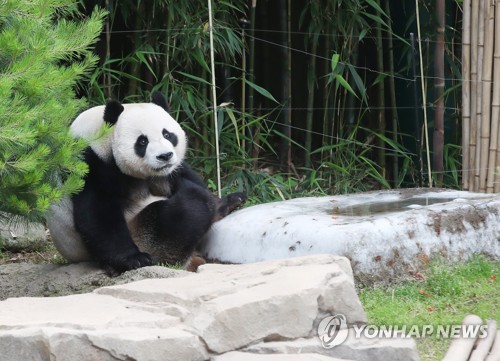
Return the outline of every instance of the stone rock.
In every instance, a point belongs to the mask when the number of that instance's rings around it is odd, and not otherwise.
[[[245,352],[261,354],[294,354],[311,353],[334,357],[344,360],[351,359],[359,361],[384,360],[396,360],[419,361],[419,356],[416,347],[415,341],[411,338],[400,337],[394,338],[366,338],[362,333],[359,338],[355,337],[356,334],[351,327],[347,338],[344,342],[329,349],[323,347],[319,339],[320,338],[298,339],[290,341],[262,343],[250,346],[242,350]]]
[[[162,287],[165,280],[146,280],[141,282],[99,289],[95,292],[133,301],[173,302],[188,308],[196,308],[197,312],[189,316],[189,324],[203,339],[210,351],[221,353],[240,348],[258,340],[287,339],[308,336],[312,330],[312,326],[318,315],[327,312],[346,313],[348,324],[366,323],[366,317],[356,293],[351,275],[342,270],[346,261],[340,257],[332,256],[316,256],[244,265],[203,265],[200,272],[189,277],[168,280],[169,287]]]
[[[212,358],[213,361],[341,361],[339,360],[346,361],[345,359],[334,358],[317,354],[306,353],[293,355],[289,354],[275,354],[263,355],[241,352],[228,352],[228,353]]]
[[[49,298],[10,298],[0,302],[0,348],[3,360],[78,360],[83,359],[116,360],[229,360],[233,359],[244,360],[334,360],[337,354],[328,354],[318,348],[317,324],[327,315],[341,313],[346,316],[348,326],[366,323],[366,317],[355,291],[351,272],[345,268],[348,264],[346,258],[328,255],[319,255],[244,265],[204,265],[197,274],[188,273],[185,277],[146,280],[96,289],[93,293]],[[298,351],[294,342],[316,341],[309,348]],[[274,352],[266,346],[275,344],[287,345],[291,345],[282,352]],[[266,350],[277,355],[260,355],[249,353],[259,346],[259,352]],[[382,360],[387,354],[372,352],[373,360]],[[356,355],[362,355],[361,347]]]
[[[121,360],[127,361],[134,360],[148,361],[153,360],[172,360],[200,361],[208,359],[208,355],[198,337],[190,333],[177,328],[163,328],[148,329],[132,327],[124,327],[100,331],[54,328],[47,327],[43,329],[26,328],[7,332],[0,330],[0,348],[2,352],[2,360],[11,361],[37,361],[54,360],[63,361],[86,360],[112,361]]]
[[[126,272],[117,277],[108,277],[97,265],[90,263],[81,263],[65,265],[16,263],[14,264],[0,265],[0,300],[12,297],[58,296],[90,292],[99,287],[127,283],[148,278],[168,278],[186,276],[188,272],[157,266],[147,267]]]
[[[500,258],[500,243],[497,238],[500,233],[500,196],[496,194],[484,194],[444,190],[414,189],[404,189],[337,196],[300,198],[248,207],[233,213],[214,224],[208,233],[200,251],[206,258],[229,263],[248,263],[316,254],[333,254],[347,257],[351,262],[355,275],[362,280],[369,282],[402,276],[419,269],[424,262],[435,256],[444,256],[450,260],[464,260],[472,254],[484,254],[496,258]]]
[[[42,249],[47,245],[48,239],[47,233],[45,228],[42,224],[36,223],[31,223],[17,222],[11,223],[0,221],[0,247],[13,252],[16,252],[24,250],[33,251]]]

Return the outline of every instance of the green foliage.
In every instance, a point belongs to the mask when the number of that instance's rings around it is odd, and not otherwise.
[[[106,50],[102,56],[103,66],[98,68],[91,78],[88,88],[89,98],[97,104],[101,104],[109,97],[131,101],[139,101],[146,100],[152,90],[160,90],[169,96],[169,102],[174,115],[181,115],[181,120],[188,119],[194,123],[200,121],[195,116],[205,113],[210,105],[210,98],[207,92],[210,81],[210,69],[207,61],[209,54],[208,3],[192,0],[183,1],[155,0],[150,2],[125,2],[119,6],[114,6],[110,2],[108,23],[111,32],[103,45]],[[243,45],[237,31],[239,30],[238,20],[245,8],[245,0],[234,0],[230,2],[222,1],[213,1],[214,33],[214,46],[218,61],[224,64],[234,63],[237,56],[243,53]],[[124,47],[117,54],[111,53],[111,43],[124,43],[120,33],[131,29],[131,34],[127,34],[126,38],[132,38],[132,48]],[[114,26],[115,21],[121,25]],[[113,33],[117,29],[118,34]]]
[[[269,16],[259,16],[244,28],[239,19],[251,19],[256,10],[245,0],[213,1],[217,88],[217,110],[218,128],[213,124],[207,3],[193,0],[181,1],[156,0],[149,2],[108,3],[108,31],[103,37],[101,45],[101,63],[84,87],[92,103],[101,104],[110,97],[126,101],[146,101],[152,91],[158,90],[168,95],[172,115],[179,120],[187,131],[191,149],[190,160],[209,182],[216,185],[215,152],[215,133],[220,137],[223,185],[227,190],[244,188],[254,197],[263,201],[287,198],[312,192],[323,194],[355,192],[377,188],[398,187],[404,184],[416,185],[411,178],[418,171],[410,153],[401,143],[413,148],[413,130],[407,127],[408,117],[391,123],[387,120],[400,110],[397,100],[387,100],[379,104],[377,88],[385,82],[386,94],[395,74],[401,80],[407,76],[392,65],[390,69],[377,68],[374,54],[380,49],[387,50],[389,37],[395,38],[395,52],[410,48],[408,43],[393,31],[387,8],[402,8],[388,1],[336,0],[309,1],[302,4],[292,2],[291,17],[287,18],[286,8],[279,9],[270,2],[257,2],[257,12],[269,9]],[[451,171],[445,179],[450,183],[459,184],[459,150],[450,145],[446,163]],[[281,69],[287,56],[292,58],[292,104],[280,92],[286,82]],[[291,144],[291,164],[284,164],[284,144]],[[281,18],[290,21],[291,43],[284,41],[286,31]],[[285,129],[284,112],[290,113],[291,131]],[[399,54],[389,55],[399,67],[404,66]],[[277,53],[277,47],[290,47],[292,51]],[[85,4],[96,4],[98,0],[86,0]]]
[[[104,13],[97,10],[85,21],[79,20],[76,4],[73,0],[7,0],[0,3],[0,215],[9,214],[31,220],[41,220],[51,204],[63,196],[74,192],[81,188],[86,166],[79,158],[79,153],[84,147],[84,143],[74,140],[68,133],[68,125],[85,103],[74,98],[76,81],[89,73],[97,60],[88,49],[96,40],[101,30]]]
[[[496,278],[500,270],[500,262],[487,259],[483,256],[475,256],[464,263],[452,263],[441,259],[432,261],[427,269],[418,274],[421,281],[410,281],[384,287],[374,286],[360,291],[360,298],[368,317],[369,323],[377,325],[405,325],[409,327],[416,325],[445,325],[460,324],[465,316],[469,314],[476,314],[484,320],[489,319],[500,319],[500,290]],[[443,355],[450,340],[433,338],[429,339],[417,339],[423,359],[439,359],[439,354]]]

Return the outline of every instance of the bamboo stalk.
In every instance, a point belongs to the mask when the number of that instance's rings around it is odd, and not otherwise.
[[[202,128],[201,133],[202,131],[202,140],[203,138],[202,145],[198,144],[196,149],[202,149],[203,154],[208,155],[213,155],[212,150],[213,149],[210,140],[209,142],[210,124],[210,116],[207,116],[207,121],[200,122]],[[211,84],[206,86],[202,86],[200,91],[203,99],[209,99],[211,92]],[[201,75],[202,79],[210,80],[210,76],[206,70],[202,68]],[[217,128],[214,128],[214,132],[217,132]],[[215,126],[212,122],[212,126],[216,127]],[[194,138],[198,140],[198,137]]]
[[[247,133],[246,132],[246,114],[245,116],[246,110],[246,74],[247,70],[246,63],[246,50],[244,50],[242,54],[241,61],[241,68],[242,70],[241,75],[242,79],[241,86],[241,119],[243,134]],[[242,23],[242,42],[244,45],[246,41],[245,36],[245,31],[246,23]],[[246,154],[246,138],[247,137],[243,136],[241,142],[241,147]],[[246,48],[245,44],[243,48]]]
[[[495,174],[495,169],[497,161],[499,148],[498,145],[500,126],[499,128],[500,110],[500,22],[500,0],[495,0],[495,21],[498,24],[495,26],[494,41],[494,62],[493,69],[494,73],[493,80],[493,89],[491,117],[491,135],[489,151],[488,168],[486,192],[490,193],[494,192],[495,182],[500,181],[498,174]]]
[[[283,62],[281,70],[281,79],[282,83],[281,92],[281,100],[284,106],[283,110],[281,114],[283,120],[282,133],[286,136],[281,138],[280,151],[280,166],[290,172],[291,146],[290,138],[291,134],[291,54],[289,49],[291,48],[290,29],[291,26],[290,13],[291,0],[281,0],[280,3],[281,14],[280,12],[279,24],[281,33],[280,40],[281,49],[280,60]]]
[[[485,8],[484,1],[479,1],[479,16],[478,47],[477,71],[478,81],[476,90],[477,96],[476,112],[477,116],[476,142],[474,172],[474,185],[475,183],[474,191],[478,192],[480,189],[480,168],[481,146],[482,113],[482,74],[484,54],[484,23],[485,17],[484,10]]]
[[[478,25],[479,19],[479,1],[471,1],[471,78],[471,86],[470,93],[471,97],[470,102],[471,106],[470,113],[470,125],[469,148],[469,190],[473,191],[477,191],[475,181],[476,155],[476,138],[478,125],[477,124],[477,99],[478,95],[477,90],[477,79],[478,69],[477,65],[478,59],[478,37],[479,29]]]
[[[389,91],[391,111],[392,125],[392,138],[395,143],[398,143],[398,125],[399,121],[398,117],[396,96],[395,81],[394,77],[389,77]],[[389,72],[391,74],[395,74],[394,67],[394,58],[392,30],[392,23],[388,22],[389,29],[388,30],[388,50]],[[395,151],[393,158],[393,173],[394,185],[397,186],[397,181],[399,174],[398,154]],[[390,4],[389,0],[385,2],[386,6],[385,10],[389,20],[391,17]]]
[[[443,174],[444,169],[443,160],[444,136],[444,90],[445,86],[444,73],[444,52],[445,14],[445,0],[436,0],[436,16],[438,23],[436,31],[437,35],[435,44],[434,65],[435,72],[434,85],[436,100],[434,123],[433,146],[434,146],[433,161],[434,171],[437,172],[437,185],[442,188]]]
[[[471,39],[470,29],[471,25],[471,0],[464,0],[463,5],[463,13],[462,46],[462,73],[463,77],[462,88],[462,158],[462,188],[465,190],[469,190],[470,158],[469,154],[470,154],[469,144],[471,115],[470,103],[471,75],[470,73],[471,69],[470,57]]]
[[[312,39],[311,57],[308,72],[308,93],[307,104],[306,127],[306,133],[305,146],[306,150],[305,159],[305,167],[310,169],[312,162],[311,163],[312,142],[313,121],[314,111],[314,100],[316,84],[316,63],[318,43],[319,39]]]
[[[287,104],[290,110],[287,114],[287,132],[286,134],[288,138],[287,141],[287,172],[290,173],[292,164],[292,149],[291,136],[292,114],[291,110],[292,108],[292,43],[291,35],[292,31],[292,0],[288,0],[287,7],[287,50],[288,64],[287,71],[288,85]]]
[[[111,57],[110,53],[111,41],[111,33],[110,16],[107,16],[105,26],[106,31],[105,40],[105,48],[106,46],[105,55],[105,61],[109,61]],[[111,84],[111,77],[108,71],[104,75],[104,87],[107,98],[112,98]],[[106,10],[111,14],[113,13],[110,5],[109,0],[105,0],[105,6]]]
[[[491,99],[492,68],[493,64],[494,9],[494,5],[489,1],[490,5],[486,4],[484,11],[485,28],[484,37],[483,68],[482,66],[482,97],[481,110],[482,116],[480,138],[480,147],[479,166],[480,170],[479,175],[479,192],[486,192],[486,180],[488,169],[488,163],[490,140]]]
[[[132,64],[130,72],[132,76],[129,80],[128,94],[134,94],[132,95],[138,94],[137,87],[138,89],[138,84],[137,79],[141,79],[141,73],[140,75],[141,69],[140,62],[134,61]],[[133,44],[139,45],[142,33],[138,31],[133,34]],[[142,24],[141,23],[142,20],[140,16],[137,16],[135,20],[134,29],[140,29]],[[137,10],[140,14],[141,8],[141,3],[140,3]],[[167,46],[165,53],[168,54],[169,50]],[[167,36],[167,40],[167,44],[170,38]],[[169,28],[167,25],[167,29]]]
[[[215,67],[215,63],[213,33],[213,21],[212,4],[212,0],[208,0],[209,31],[210,41],[210,49],[211,71],[212,94],[213,108],[213,117],[215,133],[216,162],[217,172],[217,186],[218,196],[221,197],[221,175],[220,162],[219,139],[218,129],[217,108],[216,85]]]
[[[328,145],[332,144],[334,140],[328,137],[330,125],[330,122],[332,122],[332,115],[329,109],[331,101],[331,89],[328,83],[328,77],[324,76],[324,84],[323,86],[326,91],[322,91],[323,117],[322,142],[321,141],[322,147]],[[323,57],[328,59],[331,55],[331,47],[332,39],[330,39],[331,29],[332,27],[331,22],[328,22],[326,26],[326,34],[323,47]],[[322,62],[323,65],[322,74],[328,74],[330,67],[330,62]],[[328,172],[328,183],[330,187],[332,180],[332,176],[331,172]],[[322,163],[324,160],[324,152],[323,147],[320,155]],[[323,171],[324,167],[322,167],[320,176],[323,178]],[[330,160],[331,158],[331,149],[330,151]]]
[[[418,90],[416,66],[416,53],[415,40],[414,33],[410,33],[410,40],[412,52],[411,59],[411,64],[413,79],[413,87],[414,109],[415,132],[416,150],[417,175],[418,181],[418,187],[422,187],[423,183],[422,177],[423,173],[422,151],[421,140],[421,131],[419,111],[418,94]]]
[[[322,147],[330,143],[329,142],[327,136],[328,128],[328,124],[331,118],[328,111],[329,101],[329,97],[330,91],[328,87],[328,77],[324,76],[322,85],[325,90],[321,92],[322,100],[323,113],[322,122],[322,139],[321,143]],[[326,36],[323,46],[323,57],[328,58],[330,55],[330,51],[329,47],[330,41],[328,36]],[[323,74],[327,74],[329,70],[330,62],[323,61],[325,62],[321,62],[322,66],[321,73]],[[320,155],[322,161],[324,152],[322,148]],[[329,30],[330,26],[327,25],[327,33],[329,36]]]
[[[255,57],[255,34],[256,10],[257,0],[252,0],[252,5],[250,11],[250,31],[249,29],[250,37],[250,54],[249,61],[248,76],[249,80],[253,82],[255,81],[254,77]],[[249,111],[252,115],[254,112],[254,91],[251,86],[248,91],[248,101]]]
[[[386,126],[385,113],[385,81],[383,77],[378,84],[378,97],[377,95],[378,112],[377,116],[378,120],[378,133],[385,137]],[[384,74],[384,52],[381,26],[376,26],[376,46],[377,56],[376,58],[377,70],[380,74]],[[377,141],[379,149],[378,152],[378,164],[381,169],[381,174],[384,179],[387,178],[386,169],[386,158],[385,145],[383,139],[379,137]],[[381,13],[377,10],[376,16],[381,17]],[[376,4],[380,6],[380,0],[376,0]]]
[[[495,193],[500,192],[500,175],[497,168],[500,167],[500,127],[498,123],[500,120],[500,26],[495,26],[495,42],[494,65],[493,91],[492,114],[491,113],[492,131],[494,133],[493,126],[497,128],[496,134],[493,133],[491,141],[495,152],[495,158],[494,163],[491,159],[489,165],[488,164],[490,174],[493,179],[493,190]],[[495,0],[495,20],[500,22],[500,0]],[[492,139],[495,135],[497,139]],[[496,140],[495,144],[492,143]]]
[[[422,51],[421,40],[421,32],[419,11],[419,7],[418,0],[415,0],[416,11],[417,29],[418,37],[419,53],[421,84],[422,97],[424,120],[424,136],[426,143],[426,151],[427,165],[429,181],[429,188],[432,188],[433,183],[431,166],[430,155],[430,149],[428,135],[428,124],[426,104],[426,88],[424,78],[424,71]]]
[[[249,28],[250,41],[248,75],[248,79],[253,82],[255,81],[254,71],[255,63],[255,39],[256,17],[256,12],[257,0],[252,0],[250,11],[250,30]],[[255,116],[254,93],[254,89],[251,87],[249,87],[248,92],[248,112]],[[250,143],[249,147],[251,148],[247,151],[251,152],[254,145]],[[248,133],[253,134],[250,128]],[[258,127],[255,127],[255,131],[257,131]],[[244,83],[243,85],[245,88],[246,86]],[[247,149],[244,146],[243,149]]]

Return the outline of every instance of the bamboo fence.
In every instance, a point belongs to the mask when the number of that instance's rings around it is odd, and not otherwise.
[[[463,5],[462,67],[463,81],[462,99],[463,105],[463,124],[462,128],[463,150],[463,171],[462,183],[463,189],[477,192],[500,193],[500,42],[500,0],[464,0]]]

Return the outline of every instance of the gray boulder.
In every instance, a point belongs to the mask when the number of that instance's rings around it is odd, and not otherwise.
[[[363,344],[351,353],[347,351],[338,354],[326,352],[319,342],[318,325],[326,316],[342,314],[346,317],[343,329],[366,323],[367,319],[355,290],[351,271],[346,258],[328,255],[317,255],[243,265],[218,265],[208,264],[201,267],[198,273],[182,273],[182,277],[151,279],[96,289],[93,293],[45,298],[10,298],[0,302],[0,346],[3,360],[126,360],[212,360],[216,361],[243,360],[312,360],[359,359],[382,360],[395,359],[404,352],[407,360],[417,360],[414,343],[401,344],[396,340],[387,340],[383,344],[367,347]],[[354,350],[348,338],[346,346],[338,345],[345,350]],[[280,345],[275,350],[269,345]]]

